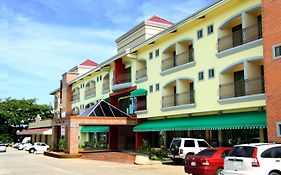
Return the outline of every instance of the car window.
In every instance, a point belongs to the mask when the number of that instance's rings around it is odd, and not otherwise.
[[[238,147],[234,147],[230,152],[228,156],[239,157],[253,157],[253,154],[255,147],[245,146],[236,146]]]
[[[215,154],[216,152],[216,150],[203,150],[201,151],[197,154],[195,155],[202,156],[211,156]]]
[[[222,153],[221,157],[223,158],[227,156],[229,154],[230,150],[224,150]]]
[[[200,147],[209,147],[209,145],[204,141],[198,141],[199,148]]]
[[[185,140],[184,145],[184,147],[195,147],[195,143],[194,140]]]
[[[177,140],[173,140],[172,143],[171,147],[180,147],[181,141],[182,140],[175,139]]]
[[[275,148],[271,148],[264,151],[261,155],[261,157],[266,158],[281,158],[281,147],[273,147]]]

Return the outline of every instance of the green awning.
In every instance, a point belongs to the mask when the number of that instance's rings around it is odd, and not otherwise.
[[[94,132],[109,132],[109,127],[107,126],[82,126],[80,130],[81,133]]]
[[[135,97],[148,95],[147,94],[147,90],[140,88],[141,89],[137,89],[133,91],[130,93],[131,97]]]
[[[196,116],[188,118],[165,119],[161,120],[152,120],[144,122],[134,127],[134,132],[158,131],[162,131],[185,130],[212,130],[235,129],[246,129],[265,128],[267,124],[266,119],[266,112],[248,112],[246,113],[237,113],[217,115],[203,116]]]

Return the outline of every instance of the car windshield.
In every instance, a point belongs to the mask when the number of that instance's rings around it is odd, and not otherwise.
[[[215,154],[216,152],[216,150],[204,150],[195,155],[200,156],[211,156]]]
[[[255,147],[245,146],[236,146],[238,147],[234,147],[230,152],[228,156],[235,157],[253,157],[253,154]]]

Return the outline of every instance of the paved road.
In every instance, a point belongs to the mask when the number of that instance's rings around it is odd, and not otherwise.
[[[45,156],[41,154],[30,154],[25,151],[19,151],[9,147],[6,153],[0,153],[0,175],[38,175],[36,174],[45,175],[105,175],[169,175],[184,175],[183,166],[167,165],[135,165],[120,163],[105,162],[92,160],[74,159],[58,159]]]

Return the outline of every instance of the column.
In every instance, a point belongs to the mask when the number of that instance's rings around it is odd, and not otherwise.
[[[79,128],[79,124],[74,123],[70,123],[70,125],[69,123],[67,127],[66,125],[66,136],[68,145],[67,149],[68,149],[69,154],[78,154],[78,138]]]
[[[265,140],[264,139],[264,129],[263,128],[259,128],[259,133],[260,141],[262,144]]]
[[[218,130],[218,137],[219,147],[222,147],[223,141],[223,131],[222,130]]]

